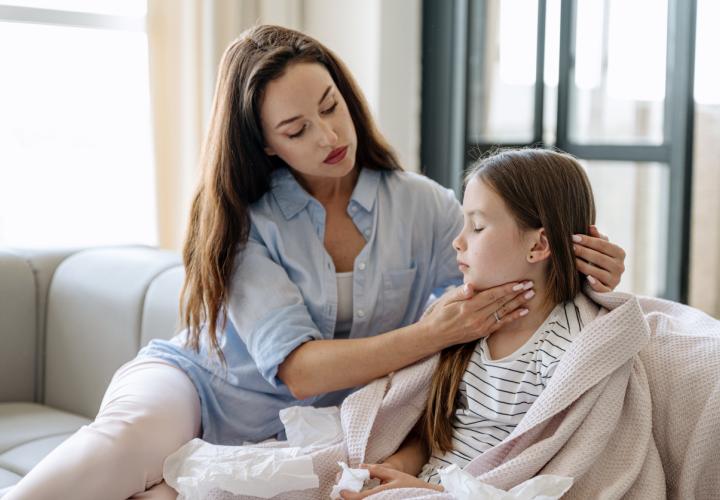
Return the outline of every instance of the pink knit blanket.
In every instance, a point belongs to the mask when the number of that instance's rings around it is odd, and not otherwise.
[[[588,290],[587,295],[602,307],[565,354],[550,382],[511,435],[467,465],[465,470],[484,482],[506,490],[542,473],[574,477],[574,484],[564,498],[711,499],[720,496],[720,322],[693,308],[658,299],[641,298],[621,293],[597,294]],[[380,462],[398,448],[423,411],[429,382],[437,362],[437,356],[375,381],[348,397],[340,410],[346,442],[315,452],[312,457],[316,474],[320,477],[320,489],[286,493],[282,498],[305,499],[327,498],[339,472],[338,460],[357,468],[358,464]],[[373,495],[370,499],[449,499],[453,496],[424,489],[396,489]],[[228,496],[216,498],[250,498]]]

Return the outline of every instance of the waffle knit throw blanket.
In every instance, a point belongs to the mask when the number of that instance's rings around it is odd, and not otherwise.
[[[541,473],[574,477],[574,484],[564,498],[711,499],[720,496],[720,322],[697,310],[676,303],[618,293],[598,294],[586,289],[586,294],[602,307],[595,320],[588,324],[560,362],[552,379],[515,430],[504,441],[469,463],[465,470],[485,482],[505,491]],[[283,494],[281,498],[304,499],[328,498],[339,471],[338,460],[357,468],[360,463],[379,463],[399,447],[424,410],[430,380],[437,362],[436,356],[375,381],[348,397],[340,410],[346,441],[311,454],[315,470],[320,479],[320,488]],[[450,494],[410,488],[390,490],[369,497],[373,500],[398,499],[451,499]],[[248,498],[219,493],[216,498]]]

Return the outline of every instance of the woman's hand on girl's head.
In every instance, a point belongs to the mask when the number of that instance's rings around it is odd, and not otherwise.
[[[341,491],[340,495],[345,500],[357,500],[362,499],[385,490],[400,488],[423,488],[438,491],[445,491],[441,486],[428,483],[416,477],[383,465],[376,464],[372,465],[362,465],[361,467],[369,469],[371,479],[380,479],[381,483],[378,487],[355,493],[345,490]]]
[[[534,295],[533,282],[515,282],[477,292],[468,284],[445,293],[423,316],[419,322],[436,333],[435,338],[442,344],[438,350],[454,345],[470,342],[489,335],[504,325],[528,314],[527,303]]]
[[[625,251],[619,246],[610,242],[607,236],[599,232],[595,226],[590,226],[590,235],[573,235],[574,248],[576,256],[576,264],[579,271],[587,276],[588,281],[592,289],[598,292],[605,292],[612,291],[620,282],[621,277],[625,269],[624,263],[626,255]]]

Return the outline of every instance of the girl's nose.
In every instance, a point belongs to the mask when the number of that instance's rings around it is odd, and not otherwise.
[[[459,252],[464,250],[464,241],[462,237],[462,233],[461,233],[453,240],[452,244],[454,249]]]

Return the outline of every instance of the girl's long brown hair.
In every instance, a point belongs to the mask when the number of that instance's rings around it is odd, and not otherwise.
[[[560,303],[573,299],[581,290],[582,276],[576,269],[571,234],[588,234],[590,224],[594,224],[596,213],[591,185],[582,166],[570,155],[543,149],[503,150],[477,162],[466,175],[466,184],[473,179],[481,179],[502,198],[521,230],[545,228],[551,251],[547,277],[547,288],[554,303]],[[430,450],[448,451],[452,449],[452,421],[457,408],[457,395],[463,376],[476,345],[476,341],[450,347],[442,351],[439,363],[432,379],[430,393],[423,421],[423,439]]]
[[[357,134],[356,165],[360,168],[392,170],[401,168],[396,156],[377,129],[360,90],[343,63],[328,49],[314,39],[300,32],[277,26],[264,25],[249,29],[227,48],[221,59],[209,127],[201,155],[202,176],[192,202],[183,255],[186,275],[181,294],[180,304],[183,323],[188,330],[187,345],[196,351],[200,350],[202,326],[207,325],[206,332],[209,348],[225,362],[218,337],[218,328],[224,329],[226,303],[236,257],[248,240],[250,226],[249,207],[269,190],[272,170],[288,166],[276,156],[270,157],[264,153],[264,140],[260,123],[260,108],[265,87],[269,82],[282,76],[290,64],[304,62],[322,64],[328,71],[346,102]]]

